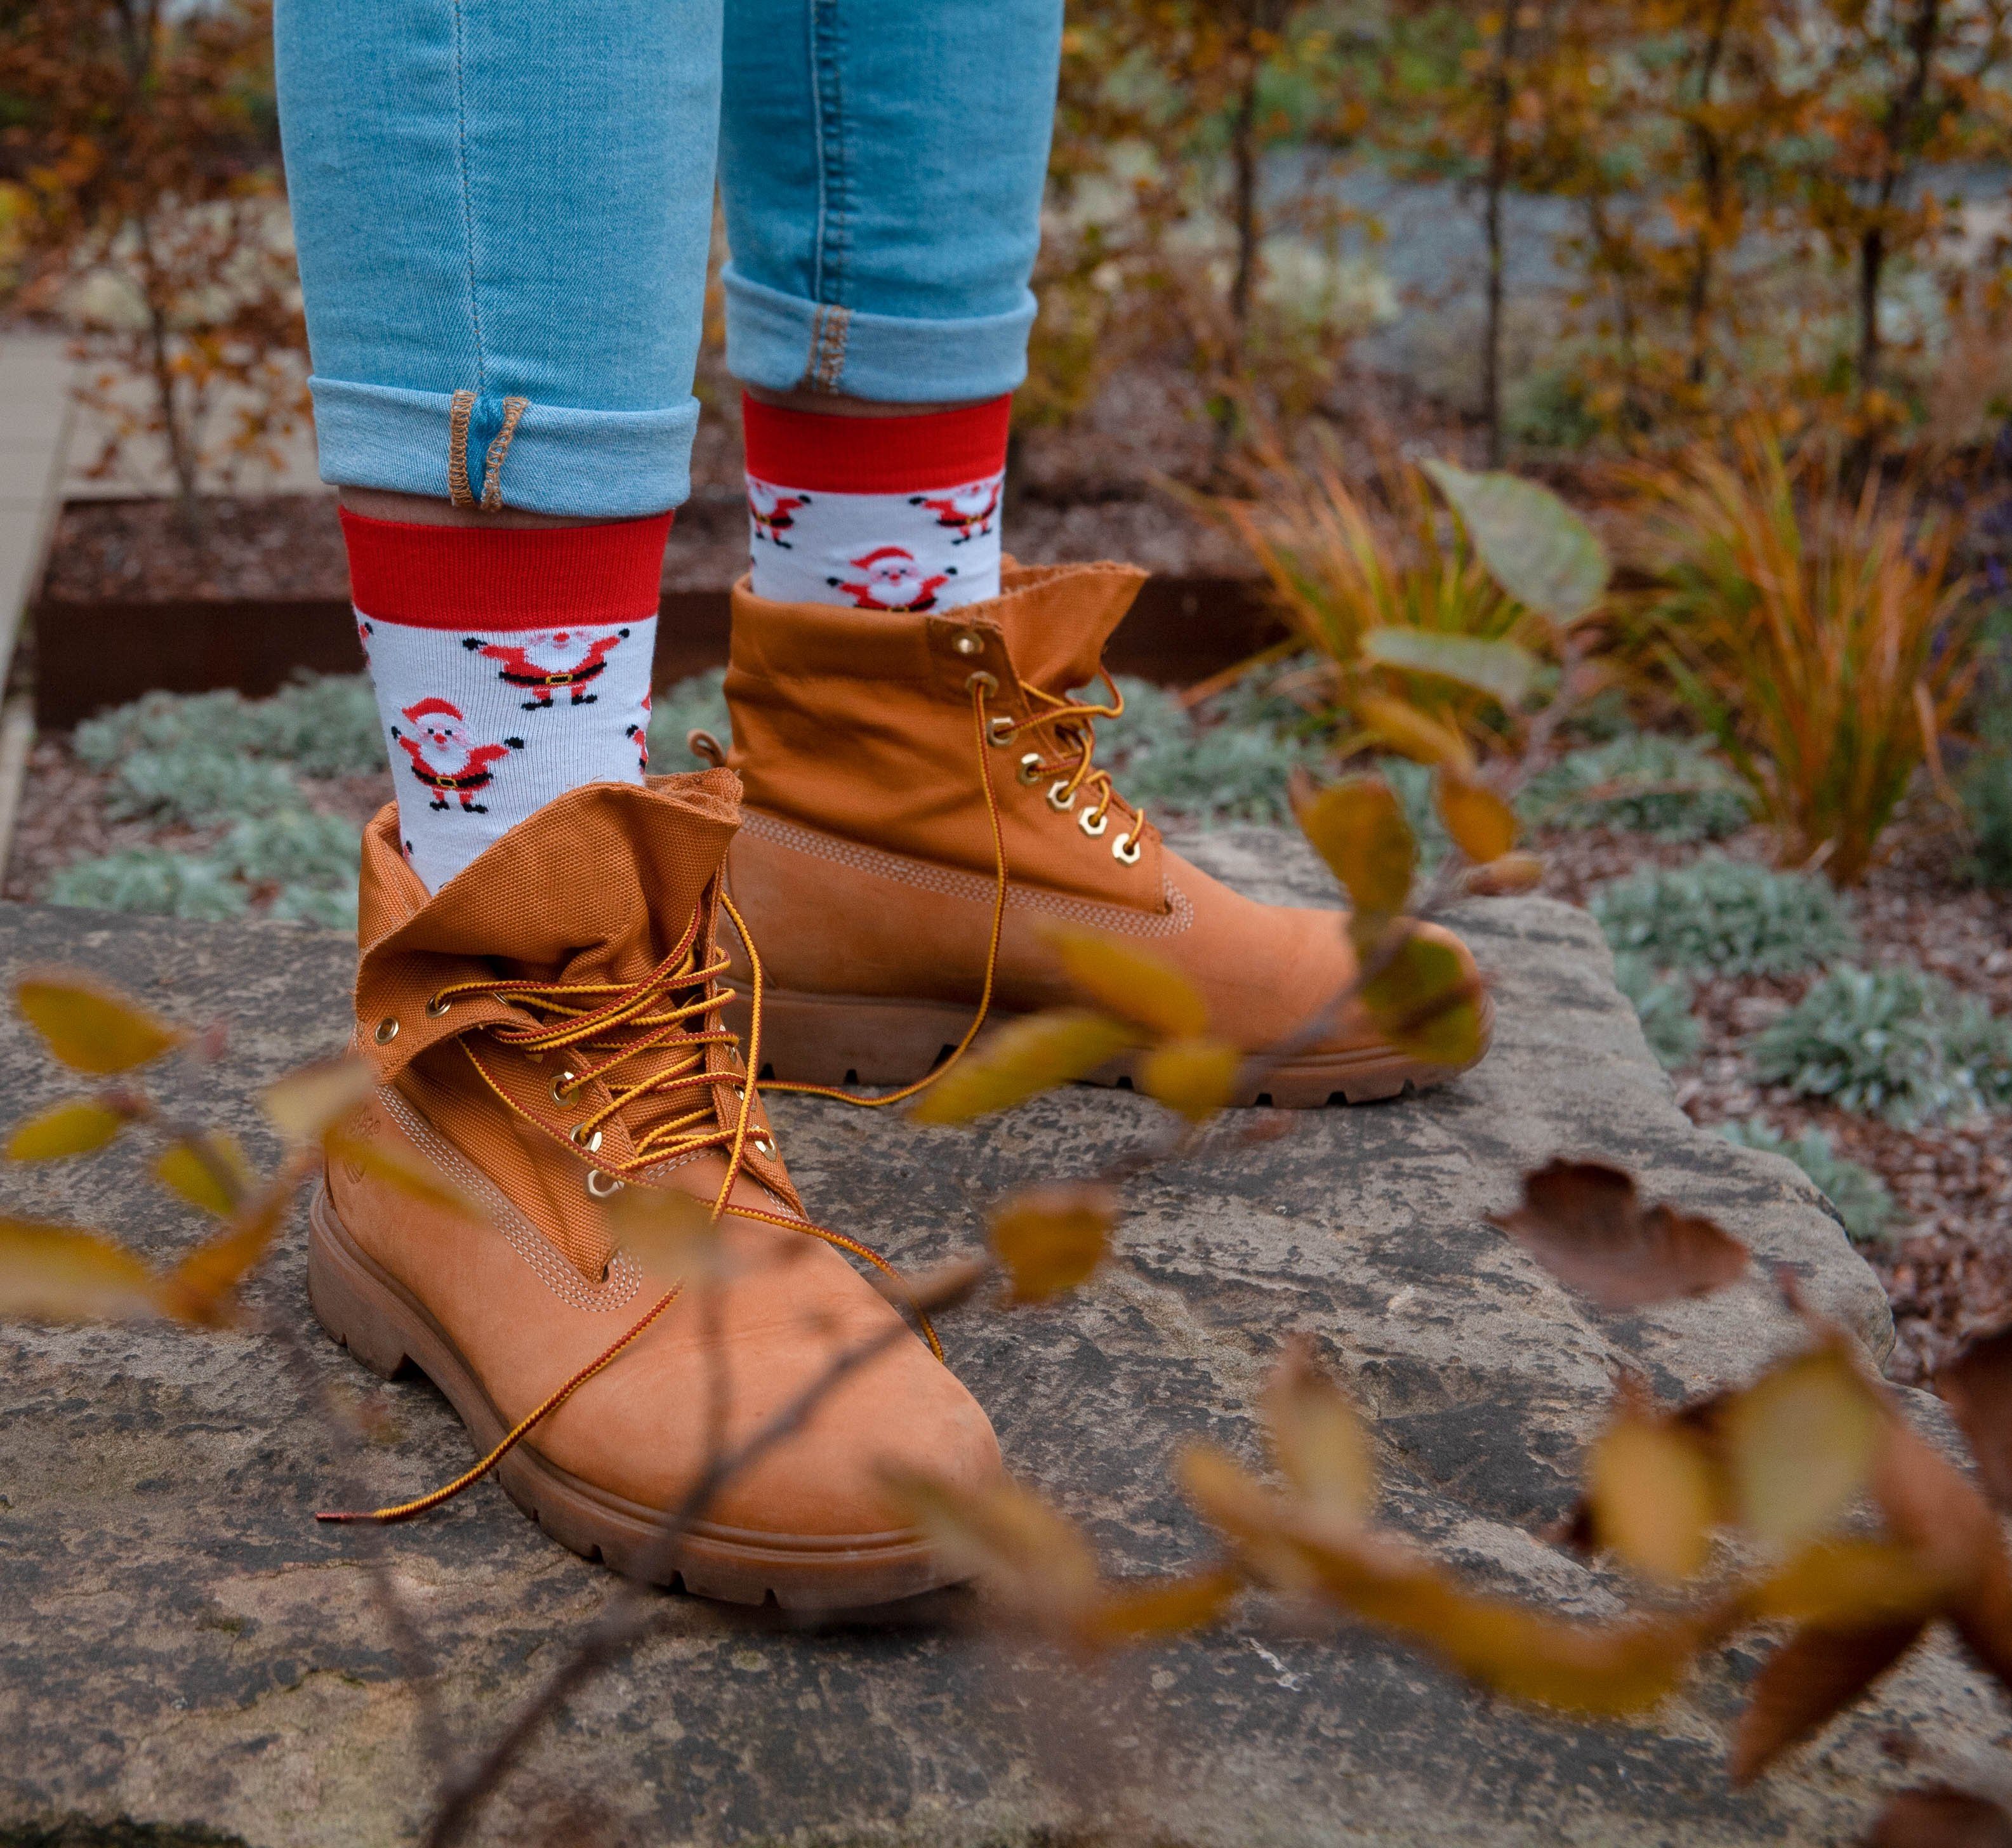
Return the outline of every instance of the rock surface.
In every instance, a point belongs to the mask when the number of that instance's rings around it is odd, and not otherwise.
[[[1763,1283],[1633,1317],[1602,1317],[1564,1293],[1486,1222],[1530,1166],[1567,1151],[1629,1165],[1651,1193],[1717,1215],[1879,1354],[1892,1334],[1878,1285],[1796,1171],[1696,1132],[1675,1107],[1584,915],[1543,901],[1475,908],[1460,920],[1497,985],[1499,1043],[1481,1069],[1423,1100],[1297,1116],[1282,1140],[1188,1161],[1137,1186],[1119,1264],[1074,1301],[1010,1315],[967,1310],[946,1330],[953,1360],[994,1415],[1011,1464],[1089,1525],[1116,1574],[1171,1569],[1204,1554],[1206,1536],[1169,1485],[1172,1451],[1195,1433],[1252,1450],[1254,1398],[1282,1338],[1309,1332],[1374,1418],[1390,1516],[1484,1583],[1579,1614],[1616,1610],[1621,1586],[1535,1537],[1571,1500],[1577,1458],[1623,1361],[1671,1397],[1752,1372],[1789,1332]],[[680,1843],[796,1839],[1018,1844],[1094,1837],[1198,1844],[1703,1844],[1854,1841],[1895,1775],[1878,1741],[1898,1727],[1952,1744],[1999,1736],[2005,1711],[1953,1655],[1932,1651],[1753,1793],[1728,1792],[1722,1736],[1759,1652],[1736,1649],[1646,1724],[1584,1726],[1492,1703],[1417,1655],[1360,1631],[1293,1629],[1254,1608],[1222,1631],[1079,1671],[1015,1639],[973,1636],[955,1597],[900,1621],[796,1630],[680,1600],[670,1634],[592,1686],[544,1736],[494,1814],[485,1839]],[[375,1846],[414,1839],[437,1765],[416,1741],[416,1700],[370,1595],[358,1536],[310,1518],[344,1493],[416,1493],[465,1465],[464,1435],[427,1385],[372,1380],[322,1339],[305,1315],[298,1225],[254,1293],[265,1312],[305,1331],[297,1354],[269,1336],[142,1329],[0,1332],[0,1844],[59,1839]],[[983,1202],[1020,1181],[1086,1171],[1147,1129],[1155,1108],[1130,1094],[1072,1091],[965,1134],[795,1100],[778,1107],[786,1151],[812,1208],[913,1264],[969,1246]],[[230,1022],[224,1113],[268,1159],[248,1097],[258,1085],[344,1037],[348,946],[291,926],[208,926],[8,905],[0,908],[0,958],[85,964],[184,1020]],[[487,1486],[385,1541],[397,1579],[438,1655],[442,1704],[460,1737],[487,1739],[610,1595],[606,1575],[556,1547]],[[159,1258],[192,1239],[196,1225],[126,1156],[4,1177],[11,1211],[103,1224]],[[1329,901],[1325,879],[1293,840],[1250,829],[1206,837],[1196,855],[1263,896]],[[0,1033],[9,1118],[61,1095],[65,1082],[10,1018]],[[376,1437],[352,1469],[316,1407],[324,1392],[369,1408]]]

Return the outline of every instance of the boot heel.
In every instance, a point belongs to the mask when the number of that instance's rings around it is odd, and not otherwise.
[[[343,1241],[324,1182],[316,1192],[311,1206],[308,1254],[308,1288],[311,1308],[327,1334],[368,1370],[385,1380],[395,1377],[408,1363],[404,1343],[381,1303],[375,1302],[373,1284],[342,1250]]]
[[[779,1081],[829,1085],[901,1086],[922,1079],[964,1037],[975,1010],[940,1003],[873,997],[831,997],[767,990],[764,996],[760,1063],[766,1073]],[[726,1024],[747,1044],[750,1010],[747,997],[737,992],[725,1011]]]

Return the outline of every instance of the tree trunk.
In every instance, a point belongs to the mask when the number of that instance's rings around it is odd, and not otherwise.
[[[1889,109],[1883,135],[1884,151],[1873,219],[1861,233],[1859,251],[1858,311],[1860,318],[1857,386],[1861,408],[1878,387],[1884,353],[1878,312],[1885,264],[1890,254],[1886,234],[1887,218],[1902,181],[1912,169],[1917,154],[1916,136],[1932,79],[1934,58],[1941,39],[1942,0],[1922,0],[1908,34],[1910,64],[1906,81]]]
[[[1710,317],[1716,272],[1716,241],[1724,207],[1725,180],[1724,154],[1718,135],[1695,117],[1689,127],[1696,154],[1703,212],[1693,246],[1693,266],[1686,304],[1690,347],[1686,380],[1694,387],[1703,387],[1710,373]],[[1736,0],[1718,0],[1700,68],[1696,101],[1699,109],[1707,108],[1726,48]]]
[[[1482,370],[1482,409],[1486,433],[1488,466],[1499,469],[1504,459],[1506,447],[1503,419],[1503,359],[1506,255],[1503,209],[1511,167],[1514,62],[1518,52],[1518,7],[1515,0],[1507,0],[1491,81],[1491,137],[1483,210],[1486,264]]]
[[[1231,134],[1232,181],[1231,216],[1235,246],[1234,266],[1229,297],[1229,348],[1224,356],[1225,387],[1217,403],[1212,471],[1220,476],[1234,439],[1240,412],[1234,391],[1245,376],[1249,319],[1256,281],[1260,228],[1257,199],[1258,171],[1257,123],[1261,60],[1256,45],[1257,22],[1254,13],[1246,22],[1244,74]]]

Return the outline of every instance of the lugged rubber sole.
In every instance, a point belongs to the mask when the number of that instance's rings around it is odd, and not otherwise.
[[[961,1041],[971,1023],[969,1007],[905,998],[816,995],[764,987],[760,1076],[781,1082],[843,1086],[902,1086],[922,1079]],[[1308,1108],[1380,1101],[1443,1084],[1465,1068],[1429,1065],[1386,1046],[1304,1057],[1283,1061],[1230,1101],[1233,1106]],[[1128,1054],[1091,1073],[1086,1083],[1130,1088],[1133,1060]],[[746,1045],[750,1036],[747,997],[737,989],[726,1012],[726,1024]],[[1493,1004],[1484,997],[1483,1044],[1492,1028]],[[1015,1017],[994,1014],[995,1024]]]
[[[574,1552],[625,1574],[719,1600],[801,1611],[854,1609],[894,1602],[957,1581],[913,1532],[838,1536],[759,1534],[700,1521],[682,1541],[675,1570],[651,1569],[648,1561],[662,1525],[658,1512],[596,1487],[548,1461],[526,1440],[501,1460],[494,1473],[511,1500],[554,1538]],[[432,1379],[462,1420],[481,1455],[487,1454],[508,1428],[453,1344],[422,1305],[355,1243],[336,1215],[325,1183],[317,1187],[310,1209],[307,1278],[311,1304],[323,1329],[371,1372],[389,1380],[409,1364]]]

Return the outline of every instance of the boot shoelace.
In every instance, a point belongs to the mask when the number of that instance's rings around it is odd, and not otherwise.
[[[979,768],[994,851],[995,890],[980,997],[974,1018],[950,1055],[916,1082],[878,1096],[867,1097],[840,1086],[768,1079],[762,1089],[826,1097],[863,1108],[883,1108],[908,1101],[938,1083],[965,1056],[987,1022],[994,994],[1009,883],[1009,869],[990,752],[1022,737],[1047,730],[1060,756],[1052,762],[1040,751],[1029,751],[1020,759],[1019,779],[1029,786],[1054,775],[1047,799],[1058,813],[1069,813],[1083,790],[1090,790],[1097,800],[1078,817],[1085,834],[1100,838],[1108,830],[1109,811],[1115,803],[1130,815],[1130,826],[1112,842],[1113,857],[1126,865],[1136,865],[1143,851],[1145,811],[1117,793],[1110,773],[1094,766],[1095,720],[1122,715],[1126,701],[1108,670],[1100,667],[1109,704],[1079,703],[1031,687],[1026,690],[1041,708],[1022,721],[987,712],[987,702],[1000,689],[996,676],[982,669],[970,675],[965,686],[972,698]],[[763,980],[758,952],[737,913],[732,913],[748,953],[754,1000],[758,1010]],[[751,1046],[749,1068],[758,1072],[757,1051]]]
[[[708,1070],[708,1048],[736,1044],[717,1016],[732,997],[719,984],[729,960],[718,953],[701,965],[696,941],[700,912],[697,907],[683,941],[636,983],[467,981],[441,989],[428,1003],[436,1015],[468,997],[502,1000],[531,1017],[523,1026],[498,1023],[483,1029],[494,1041],[539,1059],[556,1052],[579,1060],[552,1079],[553,1101],[563,1105],[596,1079],[606,1084],[608,1098],[567,1132],[540,1119],[509,1097],[465,1035],[458,1043],[487,1086],[515,1117],[601,1161],[588,1170],[587,1192],[604,1200],[658,1165],[718,1149],[726,1152],[726,1171],[711,1205],[715,1221],[726,1213],[804,1233],[865,1260],[900,1286],[899,1271],[864,1243],[812,1222],[729,1201],[750,1142],[766,1157],[776,1152],[767,1136],[748,1133],[759,1082],[732,1068]],[[487,1474],[540,1423],[636,1342],[679,1298],[681,1283],[662,1294],[641,1318],[520,1419],[487,1454],[455,1479],[419,1498],[371,1511],[322,1511],[319,1522],[387,1524],[408,1520],[447,1503]],[[644,1115],[653,1101],[672,1111],[631,1138],[630,1154],[602,1154],[603,1129],[619,1116]],[[755,961],[747,1068],[758,1073],[762,997],[759,961]],[[712,1093],[722,1083],[733,1086],[737,1105],[730,1127],[721,1122]],[[930,1318],[911,1302],[911,1311],[936,1359],[946,1359]],[[752,952],[752,936],[724,890],[720,901]]]

